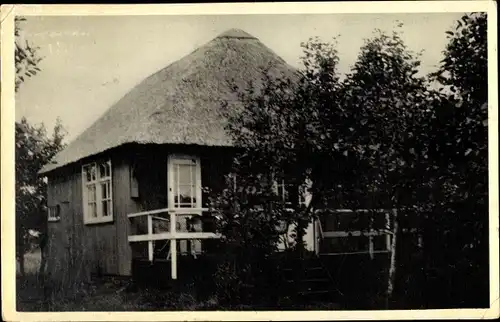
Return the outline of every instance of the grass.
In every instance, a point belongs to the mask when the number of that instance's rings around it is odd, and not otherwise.
[[[25,278],[18,277],[17,292],[17,311],[142,311],[161,310],[165,311],[174,310],[213,310],[218,308],[216,299],[209,299],[202,301],[197,300],[194,296],[188,293],[181,293],[170,290],[163,290],[143,288],[139,289],[132,287],[131,281],[119,279],[94,280],[91,284],[77,287],[68,292],[54,292],[50,295],[43,287],[34,274],[26,274]]]
[[[135,288],[129,280],[115,279],[96,280],[91,284],[78,287],[65,294],[58,292],[48,295],[35,275],[27,274],[24,278],[18,277],[17,310],[34,312],[41,311],[193,311],[214,310],[223,311],[234,310],[238,311],[247,310],[255,310],[256,308],[249,305],[239,305],[231,307],[221,306],[214,296],[203,299],[198,299],[188,291],[163,290],[152,288]],[[302,305],[292,308],[282,308],[285,309],[312,310],[339,310],[338,306],[332,302],[317,304]]]
[[[229,307],[220,304],[215,296],[197,296],[192,284],[175,289],[163,289],[140,287],[135,286],[130,279],[118,278],[109,278],[95,279],[89,284],[76,286],[71,289],[61,290],[50,289],[50,283],[43,284],[37,277],[38,269],[40,262],[40,252],[26,253],[25,260],[25,269],[26,273],[24,277],[17,276],[17,310],[34,312],[43,311],[177,311],[230,310],[254,310],[258,308],[250,305],[240,305]],[[317,303],[317,304],[285,305],[281,308],[276,309],[321,310],[339,310],[338,305],[333,303]]]

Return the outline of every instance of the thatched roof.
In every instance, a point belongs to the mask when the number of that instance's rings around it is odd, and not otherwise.
[[[296,70],[279,57],[256,38],[241,30],[230,29],[190,54],[143,80],[114,105],[99,119],[72,142],[41,170],[42,174],[81,159],[127,143],[184,144],[208,146],[232,146],[232,141],[224,129],[228,119],[224,116],[242,107],[234,90],[234,85],[244,89],[250,80],[258,85],[262,78],[262,72],[266,70],[275,77],[294,77]],[[228,108],[223,108],[223,102],[229,102]]]

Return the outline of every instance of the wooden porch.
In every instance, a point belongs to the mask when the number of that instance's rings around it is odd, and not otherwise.
[[[217,241],[221,236],[216,233],[215,226],[216,217],[212,215],[208,208],[164,208],[129,214],[128,217],[131,229],[128,240],[133,250],[133,259],[139,259],[143,261],[170,263],[170,279],[177,280],[181,255],[194,259],[212,253],[217,246]],[[394,211],[374,210],[323,209],[315,211],[319,219],[313,221],[314,243],[313,252],[320,256],[351,255],[366,255],[372,259],[377,255],[390,253],[393,234],[392,227]]]
[[[176,280],[178,275],[179,255],[184,254],[189,255],[196,259],[200,255],[210,250],[210,244],[203,241],[217,239],[221,237],[215,233],[214,218],[209,212],[208,208],[165,208],[129,214],[128,217],[131,227],[131,234],[127,237],[134,251],[134,246],[147,245],[147,258],[151,263],[156,260],[170,261],[171,279]],[[135,258],[143,258],[144,252],[135,252]]]

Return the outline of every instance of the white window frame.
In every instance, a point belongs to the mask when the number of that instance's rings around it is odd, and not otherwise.
[[[201,162],[199,157],[191,155],[179,154],[172,154],[168,156],[168,198],[169,208],[176,209],[202,209],[202,194],[201,171]],[[196,200],[192,207],[180,207],[175,205],[174,186],[176,184],[178,188],[178,183],[174,177],[174,166],[184,164],[192,165],[194,160],[195,164],[195,169],[196,179],[194,183],[195,194]]]
[[[47,208],[47,218],[48,222],[56,222],[60,221],[60,214],[61,208],[59,204],[55,205],[49,206]]]
[[[294,206],[293,201],[286,198],[290,199],[289,188],[290,187],[298,189],[297,193],[298,197],[298,205],[305,206],[307,207],[311,199],[311,195],[309,191],[311,183],[308,179],[302,184],[298,186],[288,183],[286,183],[284,179],[278,180],[274,180],[273,183],[274,192],[276,193],[287,206]]]
[[[83,216],[84,224],[92,224],[112,222],[114,217],[113,192],[112,165],[111,160],[102,161],[89,163],[82,166],[82,186]],[[96,196],[95,200],[96,206],[97,217],[92,217],[91,218],[87,191],[89,186],[95,186],[96,192]],[[85,170],[88,167],[95,167],[96,171],[96,178],[88,182]],[[99,166],[103,164],[107,164],[109,168],[109,176],[100,178]],[[102,193],[101,189],[102,183],[109,182],[109,190],[107,199],[102,199]],[[110,202],[110,212],[108,216],[103,216],[102,201],[106,201],[105,200]]]
[[[176,229],[178,230],[187,229],[187,221],[194,215],[202,216],[202,193],[201,170],[201,161],[198,156],[182,154],[169,154],[167,163],[168,183],[168,208],[178,211],[181,215],[176,216]],[[191,207],[181,207],[181,203],[178,199],[178,205],[175,204],[175,191],[179,192],[179,182],[175,176],[174,166],[179,165],[193,165],[194,161],[195,168],[194,173],[196,177],[194,181],[189,184],[194,186],[194,192],[191,190],[191,197],[194,195],[196,199],[194,203],[191,202]],[[180,240],[180,248],[181,252],[187,251],[189,242],[192,254],[196,254],[201,248],[201,244],[199,240]],[[175,185],[178,189],[173,189]],[[189,210],[193,208],[193,212]]]

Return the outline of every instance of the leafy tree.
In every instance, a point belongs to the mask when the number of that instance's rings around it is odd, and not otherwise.
[[[328,161],[325,157],[329,152],[322,143],[330,133],[328,129],[325,133],[324,120],[338,107],[331,103],[337,101],[336,94],[339,85],[339,78],[336,70],[338,59],[335,43],[324,42],[317,38],[311,38],[308,42],[302,43],[304,68],[294,77],[285,79],[275,79],[265,73],[262,88],[257,89],[252,87],[240,93],[240,98],[245,107],[243,111],[230,119],[229,128],[237,145],[245,150],[238,157],[238,166],[246,165],[245,172],[269,173],[278,181],[283,180],[289,185],[288,190],[291,202],[286,206],[294,210],[283,215],[285,222],[296,225],[296,249],[303,250],[304,246],[302,237],[307,224],[313,217],[312,208],[322,200],[322,169],[329,167]],[[313,196],[309,206],[298,203],[298,190],[302,188],[307,179],[315,184],[309,189]]]
[[[428,247],[426,251],[431,267],[436,271],[437,278],[444,283],[457,286],[453,292],[454,299],[477,305],[488,305],[484,295],[488,293],[488,137],[487,30],[487,17],[485,13],[474,13],[465,15],[458,20],[454,29],[447,32],[449,41],[444,53],[444,57],[438,70],[431,75],[431,79],[441,84],[440,100],[433,112],[430,142],[432,157],[432,169],[438,169],[433,176],[436,188],[434,209],[428,219]],[[448,266],[450,262],[454,263],[453,267]]]
[[[402,288],[411,286],[403,280],[404,274],[416,276],[416,267],[425,268],[429,286],[435,282],[430,277],[434,270],[441,280],[451,279],[456,284],[468,274],[483,284],[487,274],[487,263],[484,256],[487,252],[487,149],[486,16],[482,14],[464,15],[454,32],[449,32],[450,41],[439,71],[429,78],[418,76],[419,54],[411,52],[405,45],[399,31],[388,34],[376,29],[374,36],[366,41],[350,73],[340,82],[336,72],[338,60],[335,44],[312,39],[304,45],[304,69],[293,80],[279,80],[264,76],[264,85],[260,88],[251,87],[239,95],[244,104],[243,111],[230,119],[229,129],[242,151],[237,158],[236,172],[263,174],[267,181],[285,177],[299,187],[307,178],[311,181],[313,198],[308,208],[296,203],[293,213],[279,212],[273,215],[273,227],[277,219],[297,224],[297,249],[303,249],[302,236],[304,226],[313,216],[310,208],[336,208],[399,209],[394,227],[416,228],[423,237],[423,246],[416,261],[408,256],[397,257],[394,237],[387,295],[390,299],[396,283]],[[267,189],[259,196],[270,205],[273,189]],[[237,239],[248,235],[248,231],[231,230]],[[437,81],[447,89],[438,92],[431,85]],[[397,278],[395,267],[407,267]],[[463,290],[456,303],[465,300]],[[394,231],[396,237],[401,235],[401,229]],[[415,281],[412,287],[422,287]]]
[[[270,290],[265,285],[275,285],[278,278],[262,281],[257,276],[273,276],[279,264],[266,265],[272,262],[271,255],[276,251],[281,229],[294,224],[296,240],[293,249],[302,253],[305,247],[302,236],[313,215],[311,210],[313,201],[308,206],[299,203],[299,191],[307,179],[312,179],[319,174],[318,170],[321,166],[316,155],[323,153],[316,143],[320,138],[320,121],[324,113],[318,106],[329,101],[333,94],[332,90],[338,82],[335,69],[338,60],[336,51],[333,46],[315,39],[303,44],[305,69],[294,77],[282,79],[271,77],[272,72],[264,71],[262,86],[251,84],[245,89],[235,88],[244,106],[240,113],[230,116],[228,129],[240,150],[235,159],[232,178],[236,177],[236,191],[232,191],[235,182],[228,184],[225,194],[219,197],[214,206],[220,218],[218,230],[222,235],[222,244],[226,254],[240,254],[235,258],[229,258],[219,269],[218,276],[220,295],[234,300],[260,289]],[[287,183],[288,200],[283,200],[277,188],[283,179]],[[266,297],[276,292],[263,292]],[[262,274],[262,269],[267,269],[267,274]]]
[[[408,208],[419,209],[426,204],[430,192],[426,180],[425,171],[428,158],[427,134],[430,112],[429,105],[436,93],[429,90],[423,77],[418,77],[419,55],[408,50],[401,37],[401,32],[395,30],[389,35],[377,29],[373,37],[365,41],[355,64],[343,83],[340,98],[345,112],[338,134],[338,141],[333,143],[333,148],[339,152],[336,159],[344,164],[343,175],[338,176],[341,180],[336,204],[355,208],[360,207],[368,209],[397,209],[393,217],[394,226],[387,289],[387,300],[391,299],[396,280],[396,267],[402,265],[397,257],[396,241],[400,239],[401,232],[398,227],[407,228],[408,220]]]
[[[347,112],[338,139],[333,148],[340,151],[346,161],[356,165],[349,169],[349,175],[355,174],[354,186],[350,185],[346,192],[356,191],[355,201],[364,203],[363,207],[391,209],[415,205],[418,199],[415,195],[415,188],[419,183],[416,179],[422,163],[427,157],[425,130],[421,125],[428,116],[427,109],[430,93],[422,77],[417,77],[419,62],[418,55],[408,50],[402,40],[399,32],[395,31],[390,36],[377,29],[374,37],[366,41],[351,72],[344,80],[341,97],[343,107]]]
[[[59,151],[64,147],[63,140],[65,132],[61,123],[58,119],[52,135],[48,137],[44,124],[36,126],[29,124],[25,117],[19,121],[15,123],[16,199],[16,252],[19,260],[21,274],[24,275],[24,256],[29,238],[28,230],[35,230],[41,232],[40,241],[40,247],[42,251],[42,261],[40,272],[44,270],[45,255],[43,247],[47,238],[46,233],[46,183],[45,178],[38,176],[38,171]],[[15,62],[16,72],[15,87],[16,93],[27,77],[31,77],[41,70],[38,66],[42,58],[37,54],[37,48],[21,37],[21,25],[26,19],[22,17],[15,17]]]
[[[31,77],[41,70],[38,66],[42,58],[38,55],[37,51],[38,47],[35,47],[26,40],[23,41],[21,34],[21,23],[25,21],[26,19],[22,17],[15,17],[15,65],[16,71],[15,88],[16,93],[22,83],[26,80],[27,77]]]
[[[227,177],[229,187],[212,200],[212,205],[218,218],[217,229],[222,236],[217,245],[223,260],[217,269],[215,278],[217,293],[220,301],[230,305],[270,303],[276,293],[278,280],[276,274],[278,267],[275,265],[273,255],[277,250],[279,235],[278,227],[282,218],[283,210],[282,205],[273,192],[272,183],[262,174],[237,176],[237,188],[233,189],[234,185],[235,172]]]
[[[63,140],[65,132],[59,119],[54,128],[52,136],[48,137],[47,132],[44,125],[34,126],[29,124],[26,118],[22,118],[20,122],[16,122],[15,127],[15,163],[16,185],[16,231],[17,253],[20,263],[21,274],[24,274],[24,254],[26,251],[26,244],[29,237],[28,232],[30,229],[42,232],[42,237],[45,237],[47,220],[46,216],[47,210],[46,205],[47,183],[44,177],[39,176],[38,173],[42,166],[48,163],[52,157],[64,147]]]

